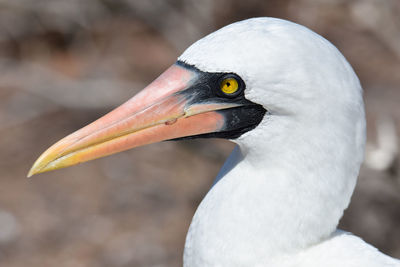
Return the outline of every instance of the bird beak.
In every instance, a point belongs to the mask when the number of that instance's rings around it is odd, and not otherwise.
[[[37,174],[66,167],[119,152],[136,147],[160,141],[220,131],[224,125],[224,117],[217,111],[239,106],[239,104],[218,102],[196,103],[195,95],[184,93],[185,89],[191,86],[199,77],[195,70],[189,69],[175,63],[159,77],[135,96],[109,113],[99,119],[62,139],[45,151],[36,161],[29,172],[28,177]]]

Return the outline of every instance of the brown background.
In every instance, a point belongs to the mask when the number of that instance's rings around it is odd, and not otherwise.
[[[365,90],[368,121],[369,147],[356,191],[341,223],[342,228],[353,232],[392,256],[400,257],[400,186],[397,137],[399,132],[400,110],[400,2],[396,0],[362,0],[358,1],[332,0],[212,1],[182,0],[178,1],[50,0],[0,0],[0,266],[59,266],[63,267],[100,266],[180,266],[186,232],[195,209],[210,186],[219,168],[233,147],[230,142],[219,140],[203,140],[179,142],[165,142],[136,149],[74,167],[25,179],[25,176],[34,160],[52,143],[105,113],[134,94],[172,64],[188,45],[220,27],[235,21],[256,16],[271,16],[289,19],[309,27],[334,43],[350,61],[358,74]]]

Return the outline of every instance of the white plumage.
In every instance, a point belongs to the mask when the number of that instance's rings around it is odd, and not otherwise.
[[[259,125],[236,140],[237,145],[220,172],[214,185],[201,203],[193,219],[186,240],[184,259],[184,266],[271,266],[278,267],[295,266],[300,267],[325,266],[356,267],[400,266],[400,262],[385,255],[355,236],[336,230],[338,222],[349,203],[363,158],[366,134],[362,90],[357,77],[346,60],[334,46],[322,37],[302,26],[283,20],[271,18],[255,18],[232,24],[217,31],[200,40],[187,49],[179,59],[204,71],[213,72],[233,72],[241,76],[246,85],[245,97],[255,103],[262,104],[268,112]]]

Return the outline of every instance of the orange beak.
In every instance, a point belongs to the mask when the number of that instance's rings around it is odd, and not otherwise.
[[[181,93],[196,81],[198,74],[193,70],[174,64],[152,83],[128,101],[101,118],[64,138],[45,151],[36,161],[29,172],[28,177],[33,175],[74,165],[83,162],[102,157],[136,147],[165,140],[220,131],[224,125],[224,117],[216,111],[240,106],[234,103],[220,103],[216,102],[198,103],[192,101],[194,96]]]

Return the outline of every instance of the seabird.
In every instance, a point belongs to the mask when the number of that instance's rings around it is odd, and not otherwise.
[[[207,36],[190,46],[169,69],[139,93],[122,105],[96,121],[59,141],[42,154],[34,164],[28,176],[69,166],[139,146],[164,140],[204,137],[226,138],[237,144],[218,175],[214,184],[198,207],[188,231],[184,252],[184,267],[203,266],[352,267],[400,266],[400,261],[385,255],[356,236],[337,229],[338,222],[349,203],[363,159],[366,134],[366,126],[361,86],[352,68],[340,52],[330,42],[303,26],[284,20],[272,18],[254,18],[231,24]]]

